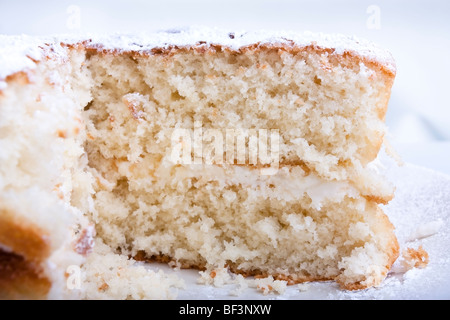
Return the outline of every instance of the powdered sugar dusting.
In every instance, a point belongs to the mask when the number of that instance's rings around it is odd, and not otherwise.
[[[333,49],[336,54],[352,53],[381,64],[390,71],[395,73],[395,62],[389,52],[368,41],[353,37],[336,34],[328,35],[320,33],[283,31],[276,32],[263,30],[258,32],[228,31],[214,28],[198,27],[192,27],[184,29],[133,35],[95,35],[75,36],[63,35],[41,38],[26,36],[0,36],[0,90],[6,87],[5,78],[13,73],[34,68],[35,62],[40,60],[48,54],[47,50],[52,51],[54,56],[64,56],[64,52],[60,50],[60,43],[73,44],[87,41],[87,46],[106,50],[148,52],[155,48],[168,48],[172,46],[187,47],[199,45],[220,45],[234,50],[238,50],[243,47],[255,44],[275,44],[302,47],[312,45],[322,48]]]
[[[0,90],[6,88],[6,82],[4,81],[7,76],[20,71],[25,71],[28,69],[32,69],[36,66],[34,61],[42,59],[42,49],[40,48],[44,43],[43,39],[40,39],[28,36],[10,36],[0,35]]]
[[[202,44],[209,45],[221,45],[229,48],[233,50],[238,50],[243,47],[255,44],[269,44],[292,45],[300,47],[314,45],[318,47],[334,49],[337,54],[343,54],[347,52],[351,52],[373,61],[379,62],[393,72],[395,72],[395,63],[391,54],[387,51],[368,41],[352,36],[347,36],[339,34],[328,34],[307,32],[277,31],[262,30],[257,32],[248,32],[242,31],[232,32],[216,28],[196,27],[191,27],[186,29],[166,31],[148,34],[141,34],[129,36],[118,35],[114,36],[91,36],[92,41],[90,45],[100,47],[109,50],[138,51],[148,51],[154,48],[167,48],[171,46],[186,47]]]

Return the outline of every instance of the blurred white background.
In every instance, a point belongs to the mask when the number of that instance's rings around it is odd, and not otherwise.
[[[390,50],[397,61],[397,73],[386,122],[390,129],[390,140],[405,160],[450,173],[450,81],[450,1],[446,0],[337,0],[333,1],[317,0],[255,0],[251,1],[237,0],[196,0],[192,1],[172,0],[149,1],[139,0],[120,1],[116,0],[69,0],[50,1],[0,0],[0,34],[18,34],[45,35],[59,33],[130,33],[173,28],[195,24],[242,30],[275,29],[353,34],[373,41]]]

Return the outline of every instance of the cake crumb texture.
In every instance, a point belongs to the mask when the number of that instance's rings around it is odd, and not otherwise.
[[[176,297],[176,289],[183,288],[182,281],[162,273],[150,271],[130,257],[162,257],[173,264],[209,270],[203,281],[219,286],[227,282],[228,271],[219,271],[225,266],[237,273],[241,291],[243,275],[260,277],[252,284],[264,294],[283,293],[287,284],[334,279],[343,289],[356,290],[379,285],[398,256],[398,245],[392,225],[379,206],[393,199],[393,187],[367,166],[378,154],[385,135],[384,119],[396,68],[389,54],[364,41],[338,36],[284,33],[234,33],[234,37],[216,30],[192,29],[158,34],[147,37],[92,37],[88,39],[69,39],[0,37],[1,46],[0,78],[0,221],[5,229],[0,236],[3,254],[32,270],[17,277],[33,286],[31,279],[43,279],[44,286],[35,281],[42,298],[131,299],[163,299]],[[201,123],[203,130],[213,129],[226,134],[227,129],[278,130],[280,137],[278,170],[272,175],[260,175],[260,164],[226,162],[226,153],[209,164],[175,163],[171,157],[173,148],[172,133],[178,128],[193,130],[196,123]],[[83,275],[82,288],[74,290],[68,289],[66,269],[70,266],[80,266]],[[204,150],[211,150],[212,141],[200,141]],[[270,152],[274,147],[266,140],[264,147]],[[411,251],[410,256],[422,255]]]

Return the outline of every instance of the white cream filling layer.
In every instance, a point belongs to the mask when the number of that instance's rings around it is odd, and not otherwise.
[[[246,166],[226,165],[228,166],[208,165],[187,165],[177,166],[163,160],[163,164],[155,171],[156,184],[164,185],[177,183],[184,180],[194,178],[198,180],[193,185],[199,188],[210,182],[218,183],[222,189],[228,186],[237,185],[248,190],[249,196],[269,198],[275,198],[280,200],[291,201],[302,198],[305,194],[311,198],[313,207],[319,210],[325,200],[341,201],[345,196],[355,198],[359,196],[359,192],[351,185],[347,182],[337,181],[326,181],[314,174],[307,174],[299,167],[282,167],[273,175],[261,175],[259,169]]]

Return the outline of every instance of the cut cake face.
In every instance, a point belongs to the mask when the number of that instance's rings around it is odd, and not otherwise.
[[[383,141],[385,113],[396,68],[389,54],[369,43],[349,37],[286,33],[232,33],[208,29],[192,29],[183,31],[142,36],[68,39],[1,38],[5,60],[0,68],[0,238],[3,268],[17,260],[25,266],[27,276],[3,275],[3,296],[27,296],[27,286],[40,286],[39,297],[105,298],[114,282],[118,286],[136,286],[146,272],[130,271],[120,282],[91,271],[101,269],[108,260],[134,268],[129,259],[167,261],[183,267],[203,269],[227,267],[234,272],[254,276],[269,276],[294,283],[321,280],[336,280],[345,290],[361,289],[380,284],[398,255],[398,246],[393,227],[377,204],[389,202],[393,194],[392,187],[366,167],[376,157]],[[76,290],[67,289],[67,267],[76,265],[85,271],[85,284]],[[152,273],[152,284],[161,283],[161,298],[171,297],[169,287],[181,285],[172,279]],[[146,298],[146,291],[126,290],[132,298]],[[95,241],[101,244],[101,250],[95,250]]]

